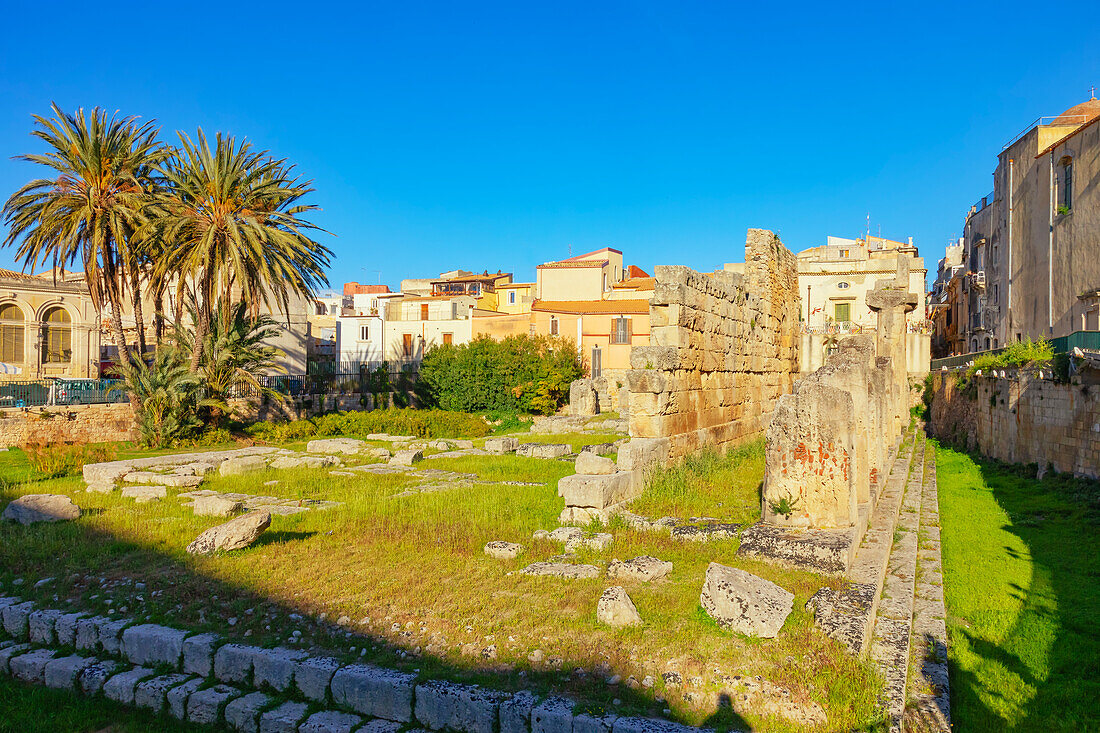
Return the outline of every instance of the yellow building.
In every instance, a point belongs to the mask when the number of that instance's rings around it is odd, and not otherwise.
[[[536,283],[509,283],[497,286],[497,296],[498,300],[496,311],[509,314],[516,314],[529,313],[533,302]]]

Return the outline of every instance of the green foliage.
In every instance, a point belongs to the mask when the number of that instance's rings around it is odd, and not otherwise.
[[[524,418],[522,414],[514,410],[493,410],[485,413],[484,418],[490,423],[493,434],[503,434],[519,432],[528,432],[532,424],[532,420]]]
[[[201,447],[221,445],[232,442],[233,438],[229,430],[225,428],[208,427],[196,440],[195,444]]]
[[[116,452],[113,447],[105,444],[76,444],[44,443],[31,442],[20,446],[29,463],[41,478],[56,478],[78,473],[86,463],[95,463],[114,460]]]
[[[139,361],[118,367],[124,380],[124,390],[138,397],[140,406],[136,415],[141,443],[151,447],[166,447],[192,436],[201,425],[197,412],[201,377],[189,371],[181,352],[171,346],[165,346],[157,351],[151,366]]]
[[[787,496],[783,496],[778,502],[772,502],[768,505],[774,513],[787,517],[794,512],[798,505],[798,501]]]
[[[1024,341],[1016,341],[1009,344],[998,354],[983,354],[977,357],[967,372],[973,375],[976,371],[1000,368],[1025,366],[1030,364],[1045,363],[1051,361],[1054,357],[1053,348],[1049,341],[1041,338],[1034,342],[1029,338]]]
[[[485,410],[507,410],[551,414],[567,401],[570,383],[583,375],[584,371],[573,340],[557,337],[519,335],[499,341],[483,336],[463,345],[439,345],[428,351],[421,365],[420,378],[428,403],[446,410],[469,412]]]
[[[362,437],[372,433],[386,433],[396,435],[412,435],[425,438],[473,438],[487,435],[490,429],[488,424],[479,416],[461,412],[427,409],[386,409],[367,412],[350,412],[334,413],[314,418],[313,422],[316,426],[316,434],[320,436],[341,435]]]

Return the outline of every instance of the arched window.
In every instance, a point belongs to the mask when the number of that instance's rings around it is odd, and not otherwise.
[[[42,330],[42,363],[67,363],[71,361],[71,317],[65,309],[60,307],[53,307],[46,312],[43,319],[44,323]]]
[[[0,362],[18,364],[22,364],[24,360],[24,316],[22,310],[16,305],[11,303],[0,306]]]

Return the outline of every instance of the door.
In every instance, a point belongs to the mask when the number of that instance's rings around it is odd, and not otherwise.
[[[403,354],[405,358],[410,358],[412,355],[413,345],[413,338],[412,334],[403,334]]]
[[[453,333],[443,333],[443,345],[449,345],[453,344]]]
[[[597,347],[592,348],[591,365],[591,378],[595,379],[602,376],[602,367],[601,350]]]
[[[850,303],[835,303],[835,321],[842,323],[850,321]]]

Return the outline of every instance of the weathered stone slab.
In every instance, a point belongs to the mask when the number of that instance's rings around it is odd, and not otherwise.
[[[574,716],[573,723],[572,733],[612,733],[613,725],[618,716],[612,715],[601,716],[585,713]]]
[[[262,649],[253,653],[253,684],[257,687],[269,687],[280,692],[284,692],[290,689],[293,684],[294,675],[298,668],[300,662],[309,656],[303,651],[278,647],[273,649]]]
[[[738,524],[715,522],[695,525],[682,525],[671,528],[670,537],[675,540],[686,541],[704,542],[735,539],[741,531],[742,526]]]
[[[707,729],[696,728],[661,719],[636,717],[620,717],[615,720],[612,729],[612,733],[706,733]]]
[[[257,647],[234,644],[226,644],[218,649],[214,656],[214,677],[222,682],[233,683],[250,683],[252,676],[255,656],[265,651]]]
[[[94,662],[80,673],[79,680],[79,688],[85,695],[90,696],[100,693],[106,681],[112,677],[121,666],[118,662],[111,660],[99,660]]]
[[[62,615],[60,611],[49,609],[44,609],[31,612],[28,616],[28,631],[30,643],[45,645],[53,645],[55,641],[55,635],[54,631],[57,619]]]
[[[499,723],[500,733],[528,733],[531,729],[530,723],[531,713],[537,701],[535,695],[529,691],[519,691],[500,703],[499,712]]]
[[[207,677],[213,673],[213,665],[214,651],[221,638],[217,633],[204,633],[185,638],[182,645],[183,671],[187,673]]]
[[[845,646],[856,656],[862,656],[870,640],[873,607],[877,590],[873,584],[851,583],[839,591],[826,586],[817,591],[807,602],[805,608],[814,614],[815,624],[828,636],[836,640]]]
[[[569,401],[570,414],[574,416],[593,416],[599,414],[600,410],[598,393],[592,379],[583,378],[575,380],[570,384]]]
[[[222,721],[222,710],[228,702],[240,696],[240,690],[224,684],[219,684],[212,687],[196,691],[190,694],[186,702],[186,718],[191,722],[203,725],[215,725]]]
[[[225,476],[233,476],[250,474],[262,471],[267,468],[267,464],[264,458],[259,456],[241,456],[241,457],[229,459],[221,463],[219,470],[220,475]]]
[[[94,464],[85,464],[82,469],[83,478],[86,484],[103,486],[115,484],[124,475],[130,471],[132,467],[128,461],[111,462]]]
[[[29,601],[21,603],[9,605],[0,610],[0,619],[2,619],[4,630],[13,638],[19,640],[27,639],[29,635],[29,615],[35,610],[35,604]]]
[[[186,720],[186,704],[190,696],[204,684],[204,680],[200,678],[193,678],[167,691],[166,696],[166,701],[169,713],[175,718],[179,720]]]
[[[519,544],[502,541],[493,541],[486,544],[483,549],[485,554],[491,558],[503,560],[510,560],[516,558],[523,550],[523,546]]]
[[[561,733],[572,730],[574,702],[565,698],[557,697],[550,697],[532,709],[531,714],[531,733]]]
[[[187,632],[168,627],[152,624],[142,624],[125,629],[122,634],[120,649],[122,655],[135,665],[146,665],[150,666],[165,665],[178,668],[181,660],[183,643]]]
[[[854,553],[853,534],[849,531],[840,531],[785,528],[758,522],[742,531],[738,555],[766,559],[801,569],[826,574],[842,574],[848,571]]]
[[[519,444],[517,439],[513,437],[499,437],[497,438],[490,438],[485,441],[484,447],[486,451],[496,454],[501,454],[515,451]]]
[[[76,624],[80,619],[87,617],[85,613],[75,613],[61,614],[56,620],[54,628],[56,641],[59,646],[75,646]]]
[[[567,506],[593,507],[600,509],[635,498],[637,491],[630,473],[620,472],[608,475],[589,475],[575,474],[564,477],[558,481],[557,492],[565,501]]]
[[[422,461],[424,456],[422,451],[418,449],[414,450],[400,450],[396,452],[388,462],[390,465],[403,466],[411,466]]]
[[[150,484],[177,488],[198,486],[203,480],[203,476],[182,474],[163,474],[151,472],[131,472],[122,477],[125,482],[133,484]]]
[[[54,658],[56,653],[49,649],[38,649],[11,658],[9,662],[9,671],[14,678],[24,682],[35,684],[43,684],[45,669],[48,662]]]
[[[165,486],[143,485],[135,486],[124,486],[121,491],[122,497],[134,499],[138,503],[146,503],[163,499],[167,497],[167,489]]]
[[[608,475],[616,472],[616,463],[609,458],[603,457],[591,452],[582,451],[578,456],[575,462],[575,470],[577,474],[598,475]]]
[[[615,559],[607,567],[609,578],[638,581],[639,582],[652,582],[664,580],[670,575],[673,569],[673,563],[661,560],[651,556],[639,556],[626,561],[622,561]]]
[[[196,497],[191,505],[192,512],[198,516],[232,517],[243,509],[244,505],[242,501],[215,494],[215,495],[202,496]]]
[[[350,665],[339,670],[333,675],[330,685],[333,701],[365,715],[403,722],[412,720],[413,691],[416,679],[415,675],[364,665]]]
[[[404,726],[400,723],[379,718],[370,720],[363,724],[360,728],[356,729],[355,733],[398,733]],[[412,728],[407,733],[424,733],[424,728]]]
[[[598,622],[615,627],[641,625],[642,620],[634,604],[625,590],[620,586],[612,586],[605,590],[598,601],[596,614]]]
[[[24,643],[20,644],[12,644],[8,646],[0,646],[0,672],[5,673],[10,673],[10,660],[16,656],[23,654],[31,649],[29,644]]]
[[[99,648],[104,652],[111,655],[116,655],[120,653],[121,635],[126,627],[133,623],[130,619],[115,619],[99,617],[95,622]]]
[[[363,720],[360,716],[346,713],[331,711],[322,711],[313,714],[299,726],[298,733],[350,733],[358,727]]]
[[[314,701],[323,702],[326,698],[333,675],[343,664],[337,659],[325,657],[312,657],[300,663],[295,673],[295,684],[299,692],[306,698]]]
[[[24,525],[28,525],[41,522],[55,522],[79,519],[81,512],[68,496],[56,494],[28,494],[17,498],[8,504],[0,517]]]
[[[572,453],[572,449],[569,444],[547,443],[537,443],[532,445],[530,456],[534,458],[547,459],[555,459]]]
[[[535,562],[520,570],[523,575],[548,576],[569,579],[593,579],[599,577],[600,571],[598,567],[590,565],[578,565],[555,562]]]
[[[700,601],[707,613],[722,627],[735,632],[774,639],[793,608],[794,595],[775,584],[739,569],[725,566],[712,562],[708,567]]]
[[[262,532],[271,525],[271,512],[263,510],[256,510],[206,530],[187,546],[187,552],[191,554],[211,554],[219,550],[231,551],[247,547],[257,540]]]
[[[447,729],[469,733],[495,733],[499,705],[506,695],[474,686],[441,681],[432,681],[416,687],[415,695],[416,703],[415,709],[416,719],[427,728],[435,730]]]
[[[613,543],[613,536],[609,533],[596,533],[591,536],[574,537],[568,540],[565,544],[565,548],[566,552],[571,553],[581,549],[586,549],[599,552],[607,549]]]
[[[360,453],[368,444],[364,441],[351,438],[327,438],[310,440],[307,444],[306,449],[309,453],[335,454],[354,455]]]
[[[271,703],[272,698],[263,693],[253,692],[230,701],[226,706],[223,713],[227,726],[240,733],[259,733],[259,720],[261,711]]]
[[[103,685],[102,692],[107,699],[126,705],[132,705],[134,701],[134,692],[138,683],[155,674],[152,669],[141,667],[136,667],[116,674],[109,678]]]
[[[174,673],[152,678],[138,683],[134,689],[134,703],[136,707],[148,709],[158,713],[164,710],[167,705],[167,693],[173,688],[191,679],[189,675]]]
[[[85,670],[97,661],[95,658],[72,655],[53,659],[46,663],[43,679],[45,685],[53,689],[75,690],[80,676]]]

